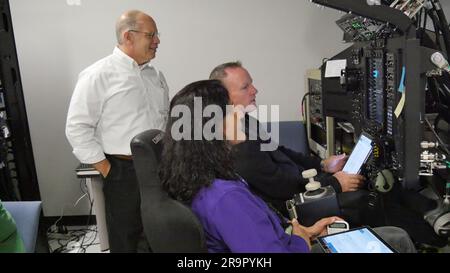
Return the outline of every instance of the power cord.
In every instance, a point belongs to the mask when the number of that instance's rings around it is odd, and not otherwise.
[[[311,92],[306,92],[303,96],[301,102],[301,110],[302,118],[306,123],[306,116],[304,106],[306,100],[306,96],[309,96]]]
[[[68,230],[63,226],[59,226],[57,225],[61,220],[63,218],[65,206],[62,209],[61,215],[55,222],[47,231],[48,238],[53,238],[57,240],[58,247],[52,251],[53,253],[66,252],[70,252],[73,250],[78,248],[77,253],[85,253],[88,247],[99,243],[94,243],[97,237],[98,231],[97,226],[95,229],[91,229],[89,225],[91,220],[93,205],[94,200],[91,197],[87,185],[86,179],[82,179],[80,182],[80,189],[83,194],[74,204],[75,208],[83,198],[87,196],[89,200],[90,205],[88,219],[87,218],[86,228],[73,230]],[[94,232],[94,234],[86,238],[89,232]]]
[[[90,218],[91,218],[93,206],[93,201],[95,201],[91,199],[90,195],[87,190],[87,195],[89,199],[90,204],[90,208],[88,217],[86,225],[87,228],[89,228]],[[80,250],[83,250],[82,254],[83,253],[85,253],[88,245],[84,246],[83,244],[86,237],[86,233],[85,236],[84,235],[80,245]],[[96,231],[95,234],[95,238],[97,234],[97,232]]]

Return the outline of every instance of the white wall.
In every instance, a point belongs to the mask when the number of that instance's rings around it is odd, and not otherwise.
[[[43,200],[45,216],[59,216],[64,208],[64,215],[87,215],[88,203],[84,199],[75,209],[73,205],[81,194],[78,181],[73,170],[78,164],[65,137],[64,130],[68,104],[79,72],[95,61],[111,53],[115,45],[114,24],[117,17],[126,9],[140,9],[153,15],[162,34],[160,47],[154,62],[166,75],[172,96],[185,85],[193,81],[207,78],[211,69],[220,63],[240,59],[251,73],[255,83],[260,92],[257,99],[259,104],[280,104],[280,120],[298,120],[300,116],[300,101],[304,91],[304,74],[306,69],[318,67],[323,57],[329,57],[346,47],[340,43],[343,34],[333,22],[341,16],[337,11],[318,8],[308,1],[290,0],[112,0],[80,0],[82,6],[69,6],[74,0],[15,0],[10,2],[24,92],[41,195]]]
[[[450,1],[446,0],[440,0],[442,7],[443,10],[445,14],[447,21],[450,21]]]
[[[446,0],[440,0],[440,2],[444,11],[445,15],[448,17],[450,16],[449,11],[450,13],[450,2]],[[447,18],[448,21],[450,18]]]

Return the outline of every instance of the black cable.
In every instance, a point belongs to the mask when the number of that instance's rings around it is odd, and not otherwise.
[[[424,13],[424,9],[421,9],[420,14],[419,12],[418,18],[417,29],[421,29],[420,34],[420,35],[419,39],[422,43],[423,39],[426,29],[426,21],[427,15],[425,11]],[[423,26],[422,23],[422,17],[424,17],[423,20]]]
[[[89,213],[86,225],[86,228],[71,230],[68,233],[67,238],[63,239],[58,239],[58,243],[59,247],[52,251],[55,253],[62,252],[67,249],[68,244],[71,242],[79,242],[81,238],[80,248],[79,251],[86,252],[87,247],[95,244],[94,242],[97,237],[98,232],[96,227],[95,229],[91,229],[89,226],[91,215],[92,217],[93,204],[94,200],[92,200],[87,187],[86,179],[82,179],[80,182],[80,191],[87,195],[90,203]],[[89,242],[85,245],[85,241],[87,233],[93,231],[95,232],[93,241],[89,237]],[[48,229],[47,234],[51,234]],[[62,243],[62,241],[63,240],[66,242]]]
[[[447,83],[450,83],[450,73],[447,72],[447,71],[443,71],[445,72],[439,79],[438,77],[438,81],[442,90],[442,94],[445,99],[450,102],[450,90]]]
[[[86,193],[88,197],[90,204],[90,208],[88,217],[86,225],[87,229],[89,229],[90,218],[91,218],[93,207],[93,201],[95,200],[92,200],[90,195],[88,190]],[[80,245],[80,249],[84,250],[85,253],[86,251],[86,247],[88,246],[83,246],[84,241],[86,237],[86,232],[85,235],[84,235]],[[85,186],[86,184],[86,179],[83,179]]]
[[[85,229],[80,229],[72,230],[68,231],[67,238],[62,239],[60,238],[55,241],[58,243],[58,247],[51,252],[56,253],[62,252],[65,250],[67,250],[67,246],[72,242],[79,242],[81,238],[82,241],[80,245],[80,250],[82,250],[85,252],[87,247],[91,245],[94,245],[94,242],[97,236],[97,232],[96,228],[95,230],[88,228],[83,228]],[[95,236],[93,240],[88,244],[87,245],[83,245],[85,237],[89,231],[96,231]],[[49,232],[48,232],[48,234],[53,234]]]
[[[73,230],[69,231],[68,230],[67,238],[63,239],[60,238],[56,239],[57,244],[58,242],[58,246],[56,249],[52,250],[52,253],[58,253],[62,252],[67,249],[68,244],[71,242],[75,242],[79,241],[81,237],[84,233],[80,234],[73,234],[77,231],[71,231]],[[48,232],[48,235],[53,234],[52,232]]]
[[[86,189],[86,192],[83,188],[83,182],[85,186],[85,188],[87,187],[86,184],[86,179],[84,178],[80,180],[80,182],[79,187],[80,185],[80,191],[84,194],[88,194],[88,189]]]
[[[442,79],[434,78],[433,77],[436,88],[437,98],[439,104],[443,106],[450,106],[450,90],[447,86]]]
[[[95,243],[95,241],[98,235],[98,226],[96,225],[94,233],[94,237],[91,242],[92,243],[90,243],[86,245],[86,249],[90,246],[99,244],[99,242]]]
[[[435,136],[440,145],[440,147],[444,149],[446,154],[449,156],[450,156],[450,153],[446,146],[447,146],[441,139],[429,121],[425,116],[424,119],[431,130]]]
[[[434,10],[438,17],[441,30],[442,34],[444,38],[445,51],[447,56],[449,56],[450,48],[450,31],[448,27],[448,23],[439,0],[433,0],[432,2],[434,9]]]
[[[83,250],[83,253],[87,252],[86,251],[86,249],[84,245],[83,244],[86,237],[87,232],[85,232],[83,236],[82,240],[80,244],[80,250]],[[86,226],[88,227],[89,225],[90,219],[90,215],[92,214],[92,210],[91,208],[90,210]],[[92,206],[90,207],[92,208]]]
[[[421,9],[418,14],[417,17],[416,25],[416,29],[420,29],[422,21],[423,11],[423,9]]]
[[[98,231],[98,227],[97,224],[95,230],[91,230],[89,231],[94,231],[95,233],[94,237],[91,241],[91,242],[87,244],[83,247],[84,251],[85,253],[87,249],[87,248],[94,245],[98,245],[100,243],[95,243],[96,237],[97,239]]]
[[[310,95],[310,92],[306,92],[303,96],[301,102],[301,107],[302,119],[306,122],[307,122],[306,119],[305,113],[304,104],[306,100],[306,96]]]
[[[426,9],[424,13],[423,11],[424,17],[423,27],[424,33],[427,28],[427,23],[428,23],[427,21],[428,17]]]
[[[440,28],[438,24],[439,19],[437,17],[433,12],[433,10],[428,10],[427,13],[431,20],[432,20],[435,34],[435,43],[439,51],[442,51],[442,46],[440,42]]]
[[[379,194],[381,201],[380,199],[382,213],[384,217],[385,222],[385,226],[390,226],[390,221],[389,221],[386,213],[385,204],[386,201],[384,196],[382,193],[380,196]]]
[[[436,78],[432,77],[434,78],[428,78],[428,86],[432,96],[434,98],[435,102],[439,104],[441,103],[439,94],[438,85]]]
[[[379,172],[380,174],[381,172],[381,176],[382,175],[385,182],[387,183],[388,181],[383,172],[378,170]]]

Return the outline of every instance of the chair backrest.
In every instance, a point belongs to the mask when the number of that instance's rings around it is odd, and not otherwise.
[[[279,144],[297,152],[300,152],[304,154],[309,154],[310,152],[308,143],[307,138],[305,125],[300,121],[279,121],[281,122],[276,122],[262,123],[270,132],[272,126],[279,126]]]
[[[162,150],[162,145],[161,140],[163,136],[163,132],[152,129],[139,134],[132,139],[131,144],[131,148],[133,156],[133,160],[140,188],[141,204],[141,212],[144,230],[145,235],[153,252],[173,253],[174,252],[207,252],[203,229],[200,222],[190,208],[179,202],[169,197],[167,193],[163,190],[158,173]]]
[[[25,247],[27,253],[34,253],[35,249],[38,232],[39,223],[42,201],[4,201],[2,203],[5,208],[11,215],[16,223],[17,229],[24,243]]]

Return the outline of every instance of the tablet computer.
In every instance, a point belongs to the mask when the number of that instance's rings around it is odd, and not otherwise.
[[[369,227],[361,227],[339,233],[318,237],[317,240],[324,252],[329,253],[396,253],[396,251],[382,239]]]
[[[360,136],[358,140],[345,165],[344,166],[343,171],[350,174],[358,174],[360,171],[363,164],[365,163],[372,151],[372,138],[368,133],[363,132]]]

